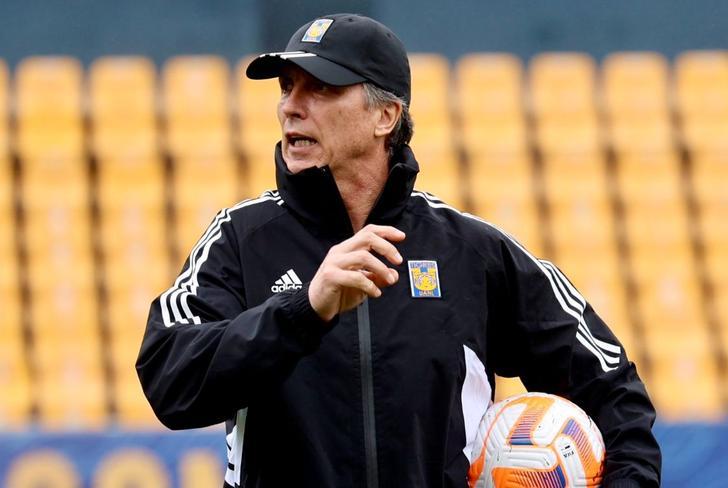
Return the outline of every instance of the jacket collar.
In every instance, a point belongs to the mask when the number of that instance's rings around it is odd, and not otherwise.
[[[282,156],[280,141],[276,146],[275,155],[277,187],[286,205],[306,220],[338,235],[348,236],[354,233],[342,199],[328,166],[309,168],[293,175],[289,170]],[[391,162],[389,175],[384,187],[371,213],[367,219],[367,223],[385,224],[391,222],[399,216],[404,209],[411,194],[419,167],[410,146],[406,146]]]

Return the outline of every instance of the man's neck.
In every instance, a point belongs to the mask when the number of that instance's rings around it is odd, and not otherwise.
[[[349,164],[340,169],[332,168],[332,172],[355,233],[363,227],[383,189],[387,179],[389,170],[388,160],[385,152],[378,157],[366,162],[362,161]]]

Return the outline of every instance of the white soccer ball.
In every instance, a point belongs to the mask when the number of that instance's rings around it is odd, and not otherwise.
[[[532,392],[510,397],[495,404],[487,410],[479,425],[473,449],[471,467],[468,475],[470,488],[598,487],[601,482],[605,450],[602,436],[595,424],[583,410],[569,400],[550,394]]]

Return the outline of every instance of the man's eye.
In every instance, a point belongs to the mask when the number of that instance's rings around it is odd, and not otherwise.
[[[285,94],[290,92],[292,88],[292,84],[290,81],[284,80],[280,80],[279,85],[280,85],[281,93]]]

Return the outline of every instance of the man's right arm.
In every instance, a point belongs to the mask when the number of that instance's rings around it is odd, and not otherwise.
[[[283,380],[301,357],[315,350],[323,334],[331,326],[320,319],[311,306],[308,297],[308,284],[298,291],[278,293],[255,307],[246,307],[236,241],[231,225],[223,223],[211,228],[194,249],[174,285],[153,302],[136,366],[143,389],[155,413],[163,424],[172,429],[196,428],[215,424],[230,418],[238,409],[246,407],[255,395]]]

